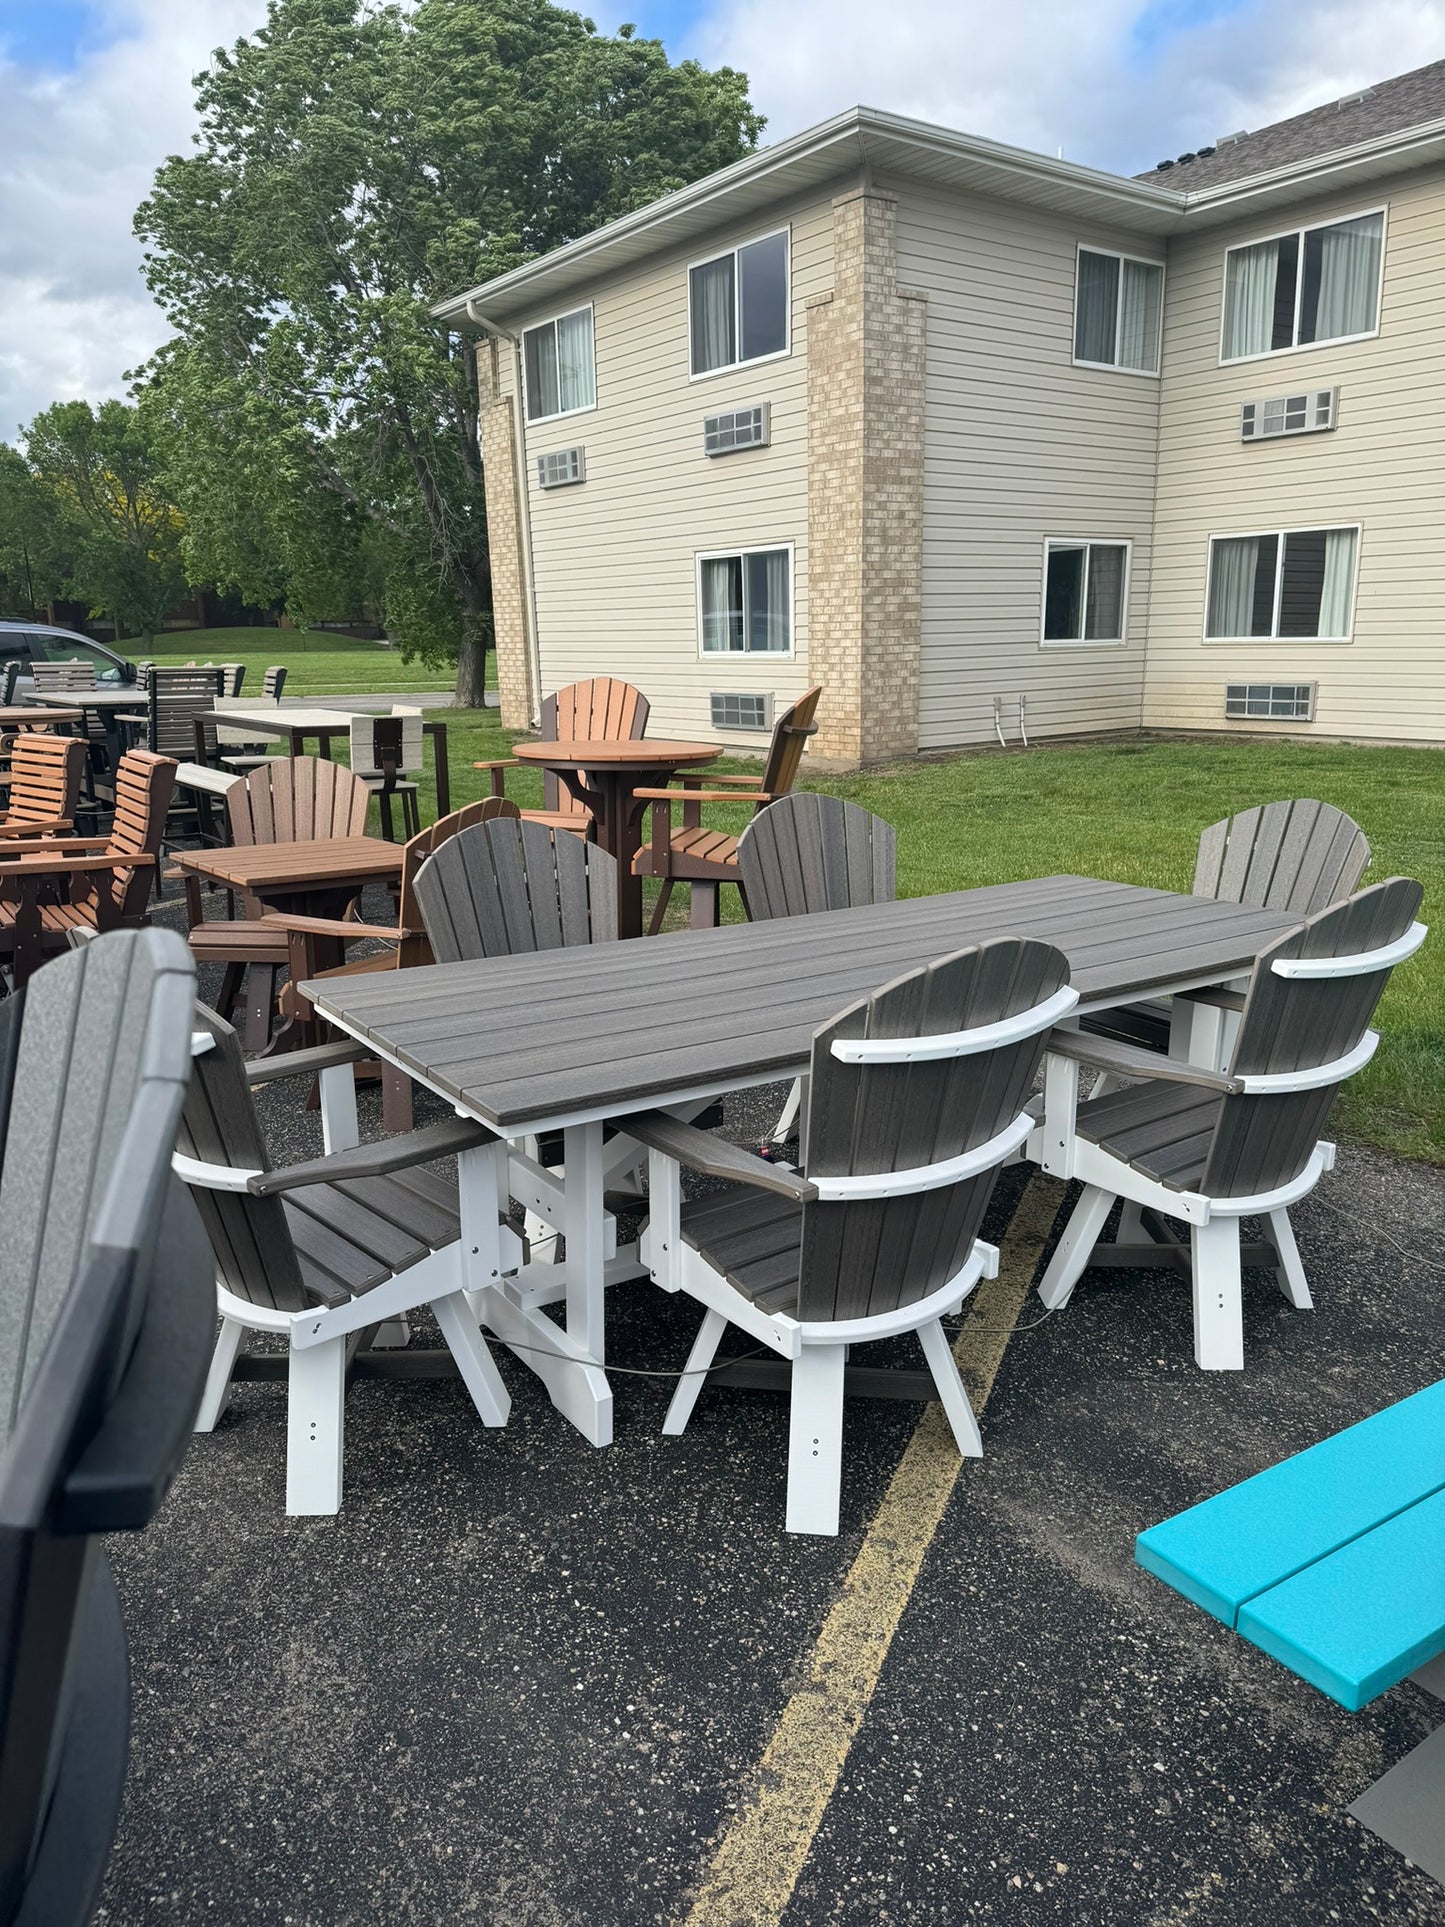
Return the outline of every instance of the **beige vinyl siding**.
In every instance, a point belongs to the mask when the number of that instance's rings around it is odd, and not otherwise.
[[[1123,234],[1071,224],[1021,205],[955,195],[901,179],[889,185],[898,195],[899,282],[928,296],[928,382],[924,496],[923,618],[919,742],[925,750],[994,739],[994,697],[1002,697],[1006,735],[1016,741],[1019,696],[1024,696],[1030,736],[1138,727],[1141,707],[1159,389],[1158,379],[1129,372],[1074,367],[1072,357],[1076,249],[1080,243],[1162,261],[1163,249]],[[1130,586],[1125,645],[1040,645],[1045,544],[1049,536],[1131,541]]]
[[[780,206],[768,217],[719,228],[714,239],[669,253],[593,286],[596,408],[527,425],[528,470],[543,691],[592,675],[609,674],[635,683],[649,698],[651,735],[718,740],[758,751],[767,741],[756,732],[714,732],[709,717],[710,691],[768,692],[781,709],[807,687],[806,302],[832,285],[831,194]],[[687,265],[782,226],[790,227],[790,354],[690,380]],[[793,546],[793,655],[699,656],[696,555],[777,544]],[[703,453],[703,416],[765,401],[771,404],[771,445],[711,459]],[[536,480],[536,456],[579,443],[586,451],[585,483],[543,491]],[[548,319],[550,309],[527,316],[518,328]]]
[[[1173,243],[1166,289],[1165,356],[1155,553],[1144,720],[1166,728],[1311,730],[1321,735],[1433,742],[1445,741],[1445,491],[1441,484],[1445,442],[1445,259],[1445,170],[1437,168],[1196,235]],[[1362,212],[1388,205],[1379,337],[1218,365],[1225,248],[1303,225]],[[1209,536],[1213,534],[1360,524],[1353,641],[1203,642]],[[1338,426],[1330,432],[1247,445],[1239,441],[1239,406],[1243,401],[1335,385],[1339,387]],[[1223,685],[1241,680],[1318,682],[1315,724],[1226,724]]]

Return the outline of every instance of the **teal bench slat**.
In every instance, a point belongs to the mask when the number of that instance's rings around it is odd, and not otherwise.
[[[1443,1380],[1139,1535],[1136,1544],[1137,1563],[1232,1628],[1244,1604],[1445,1487],[1445,1384]]]
[[[1438,1492],[1247,1603],[1239,1613],[1238,1632],[1350,1711],[1356,1711],[1445,1648],[1445,1492]]]

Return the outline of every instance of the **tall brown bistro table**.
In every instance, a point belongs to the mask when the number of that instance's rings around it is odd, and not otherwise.
[[[731,1090],[793,1078],[806,1069],[813,1032],[849,1003],[911,968],[990,937],[1017,936],[1052,941],[1069,957],[1079,1016],[1125,1002],[1219,982],[1249,972],[1260,950],[1299,921],[1291,915],[1082,877],[1054,877],[821,914],[689,932],[646,944],[600,945],[314,983],[307,988],[318,1013],[497,1134],[497,1143],[462,1154],[462,1261],[485,1321],[544,1380],[554,1403],[595,1446],[612,1442],[612,1401],[604,1366],[605,1289],[626,1275],[610,1252],[614,1232],[603,1205],[604,1177],[640,1155],[624,1131],[628,1113],[659,1107],[690,1114],[703,1102]],[[509,1192],[564,1234],[567,1252],[561,1265],[529,1265],[505,1275],[497,1210]],[[557,1128],[564,1132],[564,1173],[542,1172],[521,1154],[524,1138]],[[565,1294],[565,1329],[540,1308]],[[619,1128],[604,1147],[604,1120]]]
[[[618,861],[618,934],[625,939],[643,934],[641,878],[633,874],[632,864],[640,846],[640,826],[646,805],[636,800],[633,793],[637,788],[662,787],[678,769],[699,767],[716,759],[717,746],[645,738],[632,741],[588,741],[517,743],[512,752],[517,759],[553,772],[592,814],[597,843]]]

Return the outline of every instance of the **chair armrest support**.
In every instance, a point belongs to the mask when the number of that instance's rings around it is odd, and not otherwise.
[[[1106,1072],[1128,1078],[1181,1082],[1222,1094],[1238,1094],[1246,1088],[1239,1079],[1135,1046],[1115,1042],[1083,1032],[1054,1029],[1046,1039],[1046,1053],[1067,1058]]]
[[[457,1118],[396,1138],[386,1139],[277,1171],[256,1174],[248,1182],[247,1189],[256,1196],[273,1195],[317,1183],[332,1183],[384,1175],[495,1142],[495,1134],[477,1121]]]
[[[1221,987],[1201,987],[1196,989],[1175,993],[1175,999],[1237,1013],[1243,1013],[1246,1000],[1243,993],[1229,990]]]
[[[616,1120],[620,1133],[705,1175],[727,1181],[744,1183],[803,1203],[817,1200],[818,1188],[793,1171],[763,1159],[661,1111],[650,1111]]]
[[[310,1075],[346,1064],[364,1060],[368,1054],[366,1046],[357,1040],[347,1038],[321,1045],[248,1062],[246,1066],[247,1082],[254,1087],[294,1076]]]

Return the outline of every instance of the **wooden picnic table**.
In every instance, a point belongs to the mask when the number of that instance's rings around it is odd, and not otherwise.
[[[269,739],[285,741],[290,757],[304,755],[307,738],[316,738],[318,755],[325,760],[333,760],[332,739],[337,736],[348,739],[353,717],[388,713],[374,710],[347,710],[323,707],[282,707],[271,702],[251,706],[243,704],[205,712],[202,719],[218,724],[252,730]],[[437,813],[439,817],[450,812],[449,770],[447,728],[443,721],[422,719],[423,734],[432,738]]]
[[[640,846],[641,820],[647,805],[633,797],[635,789],[663,786],[678,769],[697,767],[715,760],[719,752],[716,745],[642,738],[628,741],[573,741],[517,743],[512,753],[518,760],[541,767],[557,775],[573,796],[592,813],[597,843],[618,861],[618,933],[621,938],[640,937],[643,929],[641,880],[631,866]]]
[[[610,1443],[613,1423],[603,1338],[605,1287],[625,1274],[608,1252],[608,1222],[602,1203],[604,1172],[626,1168],[625,1122],[604,1148],[603,1123],[653,1106],[682,1110],[734,1089],[793,1078],[806,1068],[813,1032],[851,1001],[917,965],[988,938],[1011,935],[1052,941],[1069,957],[1080,1014],[1247,974],[1261,948],[1300,920],[1288,914],[1082,877],[1054,877],[800,917],[681,933],[646,944],[609,944],[316,983],[307,990],[319,1014],[515,1145],[531,1133],[563,1129],[565,1164],[561,1180],[512,1163],[532,1187],[527,1206],[566,1235],[564,1264],[529,1267],[485,1292],[487,1322],[547,1384],[554,1402],[595,1445]],[[463,1235],[495,1243],[496,1203],[472,1198]],[[541,1311],[544,1273],[567,1302],[565,1330]]]
[[[367,884],[400,880],[403,846],[376,838],[361,836],[174,851],[173,860],[180,869],[211,878],[263,907],[316,917],[339,917],[355,894]]]
[[[0,730],[44,730],[63,725],[75,725],[84,721],[84,713],[81,708],[68,704],[64,707],[52,704],[42,708],[28,704],[0,705]]]

